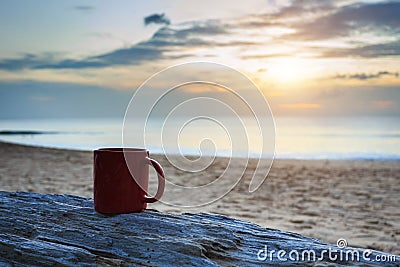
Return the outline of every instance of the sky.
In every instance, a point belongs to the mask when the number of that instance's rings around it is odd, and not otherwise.
[[[193,61],[208,61],[226,65],[236,69],[250,77],[266,97],[275,116],[400,116],[400,1],[304,0],[199,1],[174,0],[170,1],[76,1],[44,0],[40,1],[4,0],[0,2],[0,31],[2,38],[0,45],[0,119],[63,117],[103,117],[122,116],[133,93],[147,78],[167,67]],[[221,92],[199,88],[202,93],[206,90],[211,96]]]

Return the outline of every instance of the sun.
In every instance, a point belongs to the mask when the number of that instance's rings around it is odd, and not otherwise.
[[[269,79],[279,83],[293,83],[303,81],[308,79],[312,77],[315,72],[315,67],[310,60],[298,58],[292,57],[294,58],[279,58],[269,61],[266,73],[265,74],[267,79]]]

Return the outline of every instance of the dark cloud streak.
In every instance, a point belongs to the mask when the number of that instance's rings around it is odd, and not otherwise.
[[[71,69],[94,68],[99,68],[118,65],[135,65],[139,64],[144,61],[148,61],[155,60],[162,58],[162,51],[160,50],[147,47],[142,47],[139,45],[132,46],[134,47],[124,49],[120,49],[104,54],[87,58],[82,60],[63,60],[54,64],[48,64],[40,65],[33,67],[36,69]]]
[[[91,12],[95,10],[95,7],[94,6],[86,5],[77,5],[79,6],[75,6],[74,9],[81,12]]]
[[[146,26],[151,24],[155,24],[168,25],[170,24],[170,20],[166,17],[164,13],[160,14],[153,14],[148,16],[144,18],[144,23]]]
[[[0,60],[0,69],[6,70],[9,71],[16,71],[24,69],[31,69],[41,65],[48,64],[55,61],[54,60],[53,56],[49,53],[44,55],[37,55],[31,54],[27,53],[29,54],[24,54],[22,57],[13,59],[8,59]]]
[[[366,74],[368,73],[359,73],[343,75],[337,75],[333,78],[338,79],[349,79],[366,80],[379,78],[384,76],[388,76],[399,77],[399,73],[398,72],[380,71],[381,72]]]

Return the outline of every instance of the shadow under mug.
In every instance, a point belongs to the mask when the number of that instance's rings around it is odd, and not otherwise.
[[[94,151],[94,202],[95,210],[99,212],[112,214],[138,212],[146,209],[148,203],[152,203],[158,201],[161,197],[164,191],[165,183],[165,177],[164,172],[160,164],[149,157],[149,153],[146,149],[136,148],[101,148]],[[153,166],[157,173],[158,179],[158,187],[157,192],[154,197],[148,197],[149,165]]]

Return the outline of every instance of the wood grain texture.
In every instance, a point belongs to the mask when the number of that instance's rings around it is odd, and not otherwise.
[[[328,244],[293,233],[263,228],[255,224],[219,215],[202,213],[194,214],[172,214],[149,210],[139,213],[115,215],[104,215],[94,211],[92,199],[69,195],[49,195],[20,192],[0,192],[0,266],[128,266],[308,266],[400,266],[400,257],[396,256],[396,262],[378,263],[365,262],[360,256],[360,262],[331,261],[327,254],[321,257],[322,250],[338,250],[335,245]],[[308,262],[280,261],[275,253],[273,260],[260,261],[257,256],[260,249],[265,249],[265,245],[270,250],[300,251],[313,250],[321,260]],[[378,255],[388,255],[373,250],[369,258],[373,259]],[[364,249],[355,249],[362,255]]]

